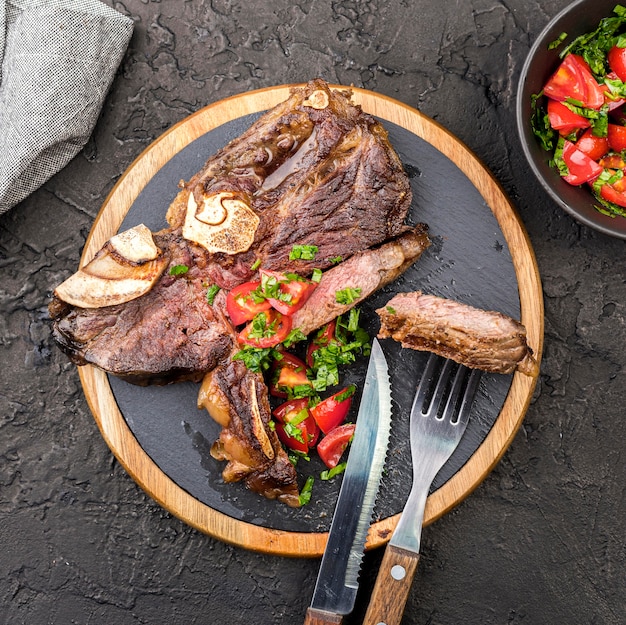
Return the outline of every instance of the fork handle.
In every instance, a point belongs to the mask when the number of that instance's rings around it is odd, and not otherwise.
[[[388,545],[385,551],[365,617],[362,625],[400,625],[405,607],[419,560],[419,553],[412,552],[393,545]]]

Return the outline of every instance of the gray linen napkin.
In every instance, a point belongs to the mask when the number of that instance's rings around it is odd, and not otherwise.
[[[128,45],[133,29],[133,21],[96,0],[0,0],[0,213],[4,212],[22,200],[60,170],[82,149],[92,132],[107,93]]]

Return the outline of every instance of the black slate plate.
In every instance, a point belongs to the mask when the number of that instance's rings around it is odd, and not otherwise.
[[[481,308],[500,311],[519,320],[520,308],[517,279],[505,237],[489,206],[466,175],[447,157],[428,143],[400,126],[384,121],[392,142],[410,176],[414,197],[409,223],[424,222],[429,224],[433,245],[412,268],[395,282],[370,298],[362,308],[367,327],[373,337],[378,329],[377,317],[373,312],[397,292],[418,290],[455,299]],[[341,478],[328,482],[316,481],[312,502],[303,508],[294,509],[266,500],[236,484],[224,485],[221,479],[222,465],[210,457],[209,450],[220,429],[205,413],[195,408],[198,386],[190,383],[161,387],[135,387],[109,375],[109,381],[121,413],[143,449],[163,472],[195,499],[234,519],[269,528],[298,532],[322,532],[328,530]],[[402,349],[392,341],[386,340],[381,343],[389,363],[395,404],[391,444],[378,507],[379,518],[388,518],[401,510],[410,487],[411,463],[408,441],[408,416],[417,379],[426,359],[425,354]],[[120,229],[125,229],[142,222],[154,231],[165,226],[165,208],[176,194],[178,180],[190,178],[204,163],[209,155],[246,129],[258,115],[252,114],[229,122],[200,137],[179,152],[157,172],[133,203]],[[470,423],[460,446],[435,480],[433,489],[439,488],[457,472],[476,451],[498,418],[511,384],[512,376],[484,374]],[[367,362],[361,361],[346,372],[344,380],[360,387]],[[323,467],[319,460],[312,459],[310,463],[301,463],[302,482],[308,474],[318,475]],[[353,415],[358,405],[358,396],[353,405]]]

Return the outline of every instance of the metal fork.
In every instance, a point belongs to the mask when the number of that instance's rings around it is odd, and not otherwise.
[[[396,625],[400,623],[419,559],[420,542],[424,511],[431,484],[439,471],[459,444],[468,422],[472,404],[479,384],[481,372],[458,365],[452,361],[431,354],[417,389],[411,412],[410,423],[410,443],[413,466],[413,484],[402,514],[385,552],[373,591],[363,625]]]

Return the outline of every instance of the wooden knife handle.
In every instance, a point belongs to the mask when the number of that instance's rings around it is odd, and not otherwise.
[[[396,547],[388,544],[385,551],[366,614],[362,625],[400,625],[409,593],[419,560],[419,554]]]
[[[304,625],[341,625],[343,618],[343,616],[321,610],[317,610],[310,607],[307,610]]]

